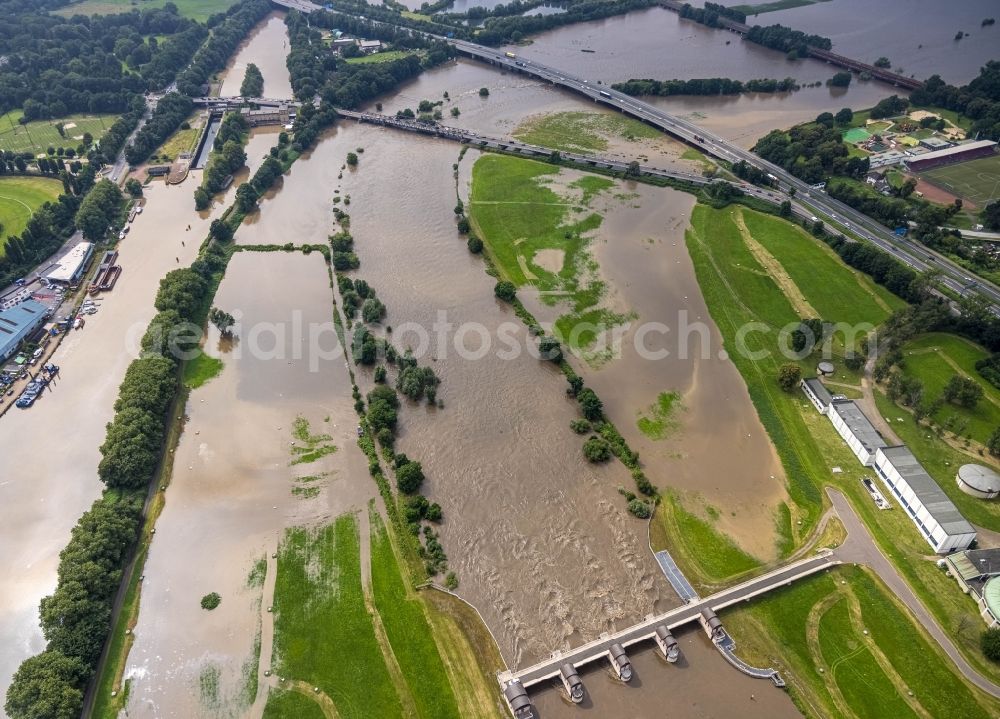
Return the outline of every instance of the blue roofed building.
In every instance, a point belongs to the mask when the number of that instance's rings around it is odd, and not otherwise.
[[[22,341],[43,325],[48,315],[48,308],[36,300],[28,299],[10,308],[0,312],[0,362],[5,361],[14,354]]]

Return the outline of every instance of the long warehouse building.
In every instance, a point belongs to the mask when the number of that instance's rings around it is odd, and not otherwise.
[[[863,466],[871,467],[889,489],[935,552],[940,554],[967,549],[976,538],[976,531],[906,446],[889,446],[856,403],[840,395],[831,395],[817,378],[808,378],[801,382],[801,389],[820,413],[825,415]]]

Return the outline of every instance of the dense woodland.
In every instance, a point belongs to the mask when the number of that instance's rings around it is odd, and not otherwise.
[[[60,117],[73,112],[126,112],[133,94],[162,88],[185,66],[208,33],[205,28],[179,16],[171,3],[164,8],[93,17],[75,16],[69,19],[32,10],[16,3],[2,3],[0,7],[0,54],[6,57],[0,76],[0,113],[21,107],[27,120]]]
[[[137,165],[145,161],[179,126],[193,112],[194,106],[190,98],[176,93],[170,93],[160,99],[151,117],[138,133],[130,146],[126,150],[126,158],[130,164]]]
[[[686,95],[731,95],[743,93],[764,93],[787,92],[798,90],[799,86],[794,78],[789,77],[782,80],[766,78],[741,81],[724,78],[710,78],[683,80],[675,79],[662,81],[649,79],[631,79],[625,82],[614,84],[612,88],[632,96],[654,95],[659,96]]]
[[[912,93],[909,99],[914,105],[940,107],[959,112],[974,121],[967,134],[1000,141],[1000,61],[995,60],[989,62],[980,70],[980,74],[967,85],[958,87],[947,84],[938,75],[934,75],[924,82],[923,86]]]
[[[756,154],[773,163],[782,167],[804,181],[812,183],[825,182],[832,174],[855,178],[863,178],[869,169],[868,158],[850,157],[847,145],[842,141],[842,129],[836,126],[834,116],[826,112],[815,122],[796,126],[787,131],[775,130],[759,140],[753,149]]]

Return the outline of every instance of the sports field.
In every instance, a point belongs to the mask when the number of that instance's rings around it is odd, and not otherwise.
[[[118,118],[114,114],[99,115],[77,114],[57,119],[33,121],[21,126],[19,121],[23,114],[19,108],[0,116],[0,150],[7,150],[15,152],[30,152],[35,155],[46,152],[48,146],[71,148],[75,149],[81,143],[84,133],[89,132],[95,141],[99,140]],[[56,126],[59,122],[63,125],[64,136],[60,135]]]
[[[4,246],[8,237],[19,235],[36,209],[46,202],[57,198],[63,189],[62,183],[54,179],[27,177],[2,177],[0,181],[0,257],[4,254]]]
[[[921,173],[921,177],[950,192],[981,207],[993,200],[1000,198],[1000,153],[990,157],[938,168]]]
[[[67,18],[76,15],[109,14],[129,12],[135,9],[156,8],[163,7],[168,0],[85,0],[65,6],[54,12]],[[180,15],[202,22],[208,19],[212,14],[223,12],[234,4],[236,0],[172,0],[178,9]]]

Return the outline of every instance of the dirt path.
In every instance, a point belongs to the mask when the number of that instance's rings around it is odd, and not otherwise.
[[[731,214],[738,228],[747,247],[758,262],[764,267],[768,274],[788,299],[800,317],[820,317],[819,313],[813,308],[804,295],[776,258],[754,238],[747,227],[741,210],[734,210]]]
[[[273,652],[274,630],[274,613],[268,610],[273,604],[277,571],[277,560],[275,556],[278,546],[270,547],[265,555],[266,559],[266,570],[260,603],[260,643],[257,672],[258,680],[257,693],[248,714],[253,719],[258,719],[262,718],[267,699],[269,687],[272,683],[270,677],[266,675],[270,670]]]
[[[844,599],[842,593],[838,592],[829,595],[811,608],[806,621],[806,638],[809,651],[817,665],[821,666],[825,664],[819,641],[819,623],[828,610],[838,602]],[[836,664],[851,656],[847,655],[838,659],[833,666],[827,666],[825,671],[829,672],[831,680],[827,682],[827,688],[835,705],[840,713],[841,717],[849,718],[856,716],[845,699],[835,681],[834,672]]]
[[[923,719],[934,719],[913,695],[909,688],[879,647],[875,642],[871,640],[867,648],[886,676],[896,689],[900,697],[904,699],[913,711]],[[859,632],[863,631],[864,625],[860,602],[853,592],[847,592],[849,611],[855,627]]]

